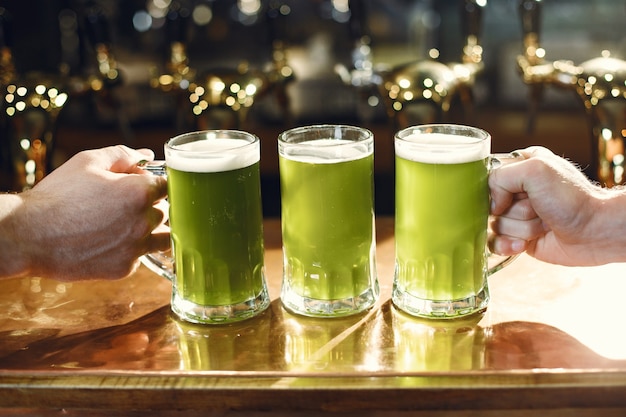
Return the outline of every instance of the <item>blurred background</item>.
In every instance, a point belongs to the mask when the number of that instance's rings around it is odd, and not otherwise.
[[[80,150],[122,143],[134,147],[150,147],[162,158],[164,141],[176,134],[196,129],[233,128],[250,131],[261,138],[264,215],[279,216],[280,205],[276,135],[299,124],[342,123],[367,127],[375,133],[376,213],[393,215],[393,133],[404,126],[439,121],[474,125],[491,132],[493,152],[505,152],[532,145],[543,145],[575,162],[591,178],[607,186],[622,184],[623,138],[626,133],[626,65],[626,2],[620,0],[115,0],[16,0],[0,2],[0,190],[12,192],[30,188],[51,170]]]

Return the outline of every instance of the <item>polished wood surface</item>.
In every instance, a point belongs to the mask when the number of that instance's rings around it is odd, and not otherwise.
[[[623,295],[626,291],[626,263],[589,268],[571,268],[541,263],[524,254],[490,278],[492,300],[485,314],[462,320],[434,321],[409,317],[397,311],[390,302],[394,257],[393,218],[382,217],[377,220],[377,258],[381,295],[379,303],[365,314],[343,319],[310,319],[284,312],[279,300],[282,258],[279,219],[266,219],[266,274],[273,302],[269,310],[255,318],[235,325],[204,326],[181,323],[169,311],[170,283],[142,266],[134,275],[123,280],[64,283],[34,277],[1,281],[0,301],[0,408],[7,410],[59,409],[124,410],[230,410],[379,412],[427,410],[600,409],[616,411],[626,407],[626,337]]]

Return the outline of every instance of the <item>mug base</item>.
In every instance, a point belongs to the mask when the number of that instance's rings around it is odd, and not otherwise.
[[[399,309],[410,315],[423,318],[444,319],[451,319],[465,317],[475,314],[484,312],[487,308],[488,303],[490,298],[488,288],[484,287],[476,294],[465,298],[452,300],[432,300],[420,298],[400,289],[395,284],[392,293],[392,303]]]
[[[367,310],[373,306],[378,300],[379,292],[378,287],[370,288],[357,296],[341,299],[335,299],[329,300],[312,298],[299,295],[289,288],[287,284],[283,283],[281,294],[281,300],[284,307],[289,311],[293,313],[309,317],[344,317],[358,314]]]
[[[230,305],[200,305],[187,300],[182,299],[177,293],[172,296],[171,309],[180,319],[188,322],[200,324],[226,324],[245,320],[253,317],[259,314],[268,308],[270,304],[270,297],[265,285],[261,292],[255,297],[246,301]]]

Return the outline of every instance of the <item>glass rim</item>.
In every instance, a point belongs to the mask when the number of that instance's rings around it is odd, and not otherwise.
[[[213,130],[202,130],[183,133],[172,137],[165,142],[165,148],[171,150],[178,152],[201,153],[217,153],[226,150],[232,150],[244,148],[256,144],[260,143],[259,137],[252,133],[241,130],[219,129]],[[245,144],[236,143],[234,146],[227,148],[222,148],[218,150],[213,150],[197,151],[181,148],[181,145],[197,141],[206,140],[211,140],[213,139],[225,139],[246,140]]]
[[[326,146],[350,146],[351,144],[373,140],[374,136],[369,129],[357,126],[345,124],[317,124],[311,125],[295,127],[282,132],[278,136],[278,141],[279,145],[288,145],[310,146],[306,143],[319,139],[326,139],[337,140],[346,139],[350,142],[339,142],[336,144]],[[362,137],[355,137],[347,138],[344,136],[338,137],[334,134],[337,130],[347,132],[349,131],[358,133]],[[320,132],[317,135],[305,137],[305,134],[309,134],[312,132]],[[296,140],[287,140],[287,137],[300,137]],[[321,132],[331,132],[331,134],[325,134]]]
[[[419,144],[423,142],[416,140],[407,140],[407,137],[417,134],[426,135],[434,133],[454,135],[455,136],[460,136],[466,139],[464,143],[469,145],[483,142],[483,141],[491,139],[491,134],[483,129],[473,126],[459,124],[443,123],[435,123],[431,124],[417,125],[407,127],[397,131],[394,135],[394,139],[397,140],[409,143]],[[468,139],[475,139],[473,140],[466,140]]]

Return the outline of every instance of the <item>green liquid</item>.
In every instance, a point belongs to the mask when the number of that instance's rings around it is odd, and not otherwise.
[[[263,289],[263,238],[259,162],[245,168],[222,172],[200,173],[179,171],[168,167],[168,196],[170,204],[170,225],[176,269],[175,289],[182,298],[200,305],[213,306],[236,304],[255,298]]]
[[[359,159],[335,163],[315,163],[294,161],[283,157],[279,157],[282,206],[282,231],[285,262],[285,273],[291,289],[303,297],[321,300],[336,300],[355,297],[365,292],[371,285],[371,276],[375,274],[374,267],[373,154]]]
[[[396,280],[398,287],[418,298],[429,300],[457,300],[477,294],[485,286],[486,272],[486,256],[485,252],[489,204],[487,176],[488,172],[485,160],[456,164],[432,164],[416,162],[396,157]]]

